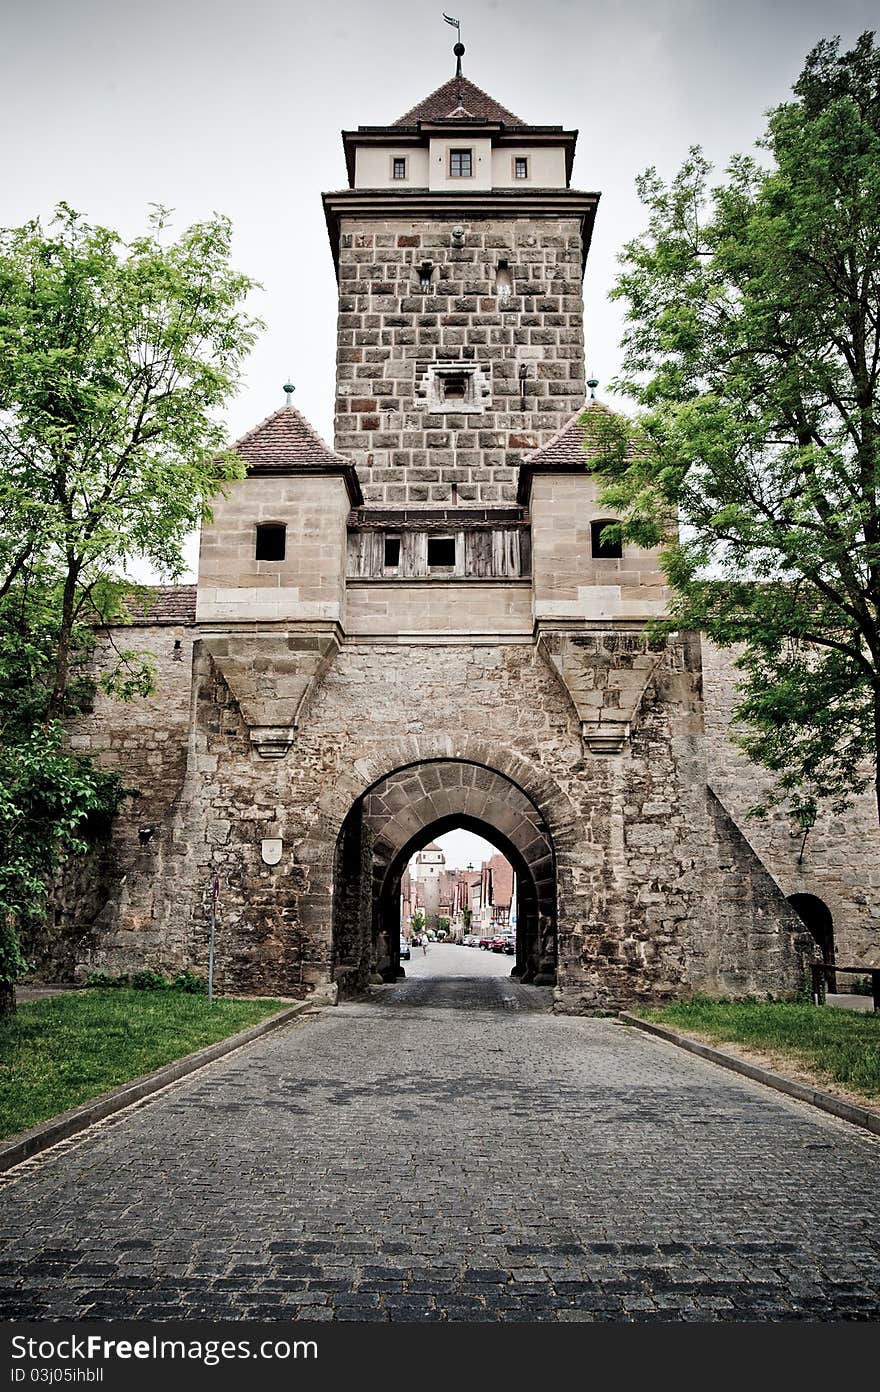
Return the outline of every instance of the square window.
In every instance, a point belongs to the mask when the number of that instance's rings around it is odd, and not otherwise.
[[[444,398],[445,402],[458,401],[465,402],[468,398],[469,377],[465,372],[451,372],[443,375],[442,380]]]
[[[593,559],[622,559],[622,543],[618,540],[602,540],[602,534],[605,528],[616,524],[614,519],[603,519],[591,523],[591,547]]]
[[[525,157],[516,157],[514,160],[514,177],[517,179],[528,179],[528,159]]]
[[[400,561],[400,551],[401,543],[399,537],[394,537],[386,536],[384,540],[384,568],[388,570],[392,569],[397,571]]]
[[[401,180],[406,179],[406,159],[403,157],[394,157],[392,161],[392,177],[396,180]]]
[[[450,154],[450,177],[472,177],[472,149],[451,149]]]
[[[258,524],[256,528],[256,536],[255,559],[266,561],[280,561],[285,559],[286,543],[286,525],[272,523],[270,524]]]
[[[451,537],[428,537],[428,569],[452,569],[455,565],[455,539]]]

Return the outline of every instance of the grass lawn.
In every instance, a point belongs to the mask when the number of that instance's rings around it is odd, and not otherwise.
[[[20,1004],[15,1015],[0,1018],[0,1138],[27,1129],[62,1112],[258,1022],[284,1008],[286,1003],[272,1000],[217,999],[209,1006],[206,996],[174,991],[152,991],[121,989],[88,989]]]
[[[785,1072],[785,1060],[792,1060],[821,1086],[835,1084],[866,1099],[877,1100],[880,1095],[880,1016],[797,1003],[730,1002],[701,998],[655,1010],[639,1009],[637,1015],[712,1042],[729,1042],[771,1055],[778,1071]]]

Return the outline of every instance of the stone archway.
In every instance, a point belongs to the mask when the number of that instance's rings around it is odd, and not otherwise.
[[[804,893],[798,893],[788,896],[788,902],[797,913],[808,929],[821,954],[823,964],[827,967],[832,967],[836,960],[832,914],[823,900],[816,895]],[[826,989],[833,994],[837,991],[836,974],[829,972],[826,976]]]
[[[355,801],[344,821],[337,840],[333,882],[333,973],[341,991],[362,988],[373,973],[390,979],[399,969],[399,919],[397,907],[401,874],[412,853],[433,837],[455,826],[473,830],[491,840],[513,864],[521,890],[515,972],[526,980],[548,985],[556,982],[557,952],[556,915],[556,860],[552,836],[540,809],[514,780],[488,765],[465,759],[446,758],[414,762],[383,776]]]

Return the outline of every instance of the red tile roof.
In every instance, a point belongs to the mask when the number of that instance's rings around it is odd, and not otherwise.
[[[394,126],[412,126],[421,121],[427,122],[455,118],[473,118],[519,126],[524,124],[519,118],[466,78],[453,77],[396,121]]]
[[[599,456],[598,444],[594,441],[588,446],[585,441],[585,425],[582,420],[586,412],[599,412],[610,417],[614,415],[606,406],[591,400],[566,422],[556,434],[540,448],[524,456],[522,463],[541,467],[561,465],[568,466],[578,464],[583,465],[588,458]]]
[[[134,624],[138,625],[149,624],[176,625],[194,624],[196,615],[196,585],[184,585],[139,586],[126,600],[126,606]]]
[[[612,422],[616,414],[603,404],[591,399],[574,415],[570,418],[550,440],[536,450],[524,456],[521,463],[518,493],[518,502],[527,506],[531,475],[535,472],[570,471],[574,469],[585,469],[588,460],[600,458],[603,452],[600,432],[592,431],[589,440],[586,436],[585,414],[598,413]]]
[[[246,462],[250,472],[262,473],[287,470],[299,467],[352,467],[351,461],[331,450],[313,428],[295,408],[281,407],[238,440],[232,447]]]

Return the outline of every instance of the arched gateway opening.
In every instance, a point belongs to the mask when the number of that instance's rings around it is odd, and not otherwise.
[[[789,896],[788,901],[804,922],[821,953],[823,963],[827,967],[833,967],[836,959],[835,954],[834,932],[832,915],[824,901],[815,895],[799,893]],[[826,978],[826,989],[833,993],[837,991],[836,974],[829,972]]]
[[[333,974],[342,994],[361,989],[372,979],[392,980],[399,974],[400,892],[402,875],[411,857],[443,832],[461,827],[487,839],[507,858],[517,875],[518,917],[514,974],[527,983],[555,984],[557,964],[556,900],[556,860],[549,827],[533,801],[512,779],[484,765],[460,759],[427,760],[397,769],[367,789],[348,812],[337,839],[333,879]]]

